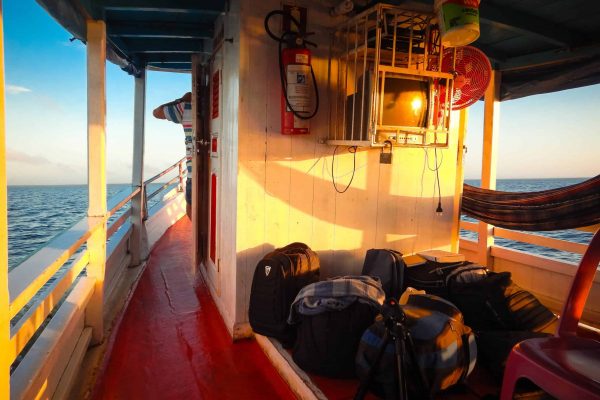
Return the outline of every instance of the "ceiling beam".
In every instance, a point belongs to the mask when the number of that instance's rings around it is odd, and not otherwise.
[[[158,63],[162,62],[171,63],[180,63],[191,62],[191,53],[146,53],[144,54],[139,54],[138,57],[140,60],[146,63]]]
[[[537,37],[549,43],[562,47],[571,47],[583,43],[586,39],[583,35],[567,29],[559,24],[539,18],[521,11],[502,6],[497,6],[485,1],[480,4],[480,21],[499,28],[509,30],[519,34],[532,35]]]
[[[502,71],[512,71],[522,69],[536,68],[542,66],[555,64],[589,57],[600,56],[600,43],[593,44],[595,45],[584,46],[572,49],[564,49],[540,52],[511,58],[499,64],[499,69]]]
[[[129,53],[205,53],[206,47],[203,40],[180,40],[158,39],[131,39],[126,42],[126,52]]]
[[[107,25],[107,32],[109,36],[127,37],[136,38],[168,38],[191,39],[212,39],[213,33],[212,24],[190,24],[184,25],[180,24],[158,23],[114,23],[109,21]]]
[[[186,0],[155,0],[151,1],[145,0],[99,0],[100,7],[106,10],[119,11],[138,11],[142,12],[151,11],[155,11],[175,13],[196,13],[217,15],[224,11],[225,7],[225,1]]]
[[[154,63],[150,63],[147,65],[149,69],[159,69],[167,71],[184,72],[191,70],[191,62],[187,63],[164,63],[156,62]]]

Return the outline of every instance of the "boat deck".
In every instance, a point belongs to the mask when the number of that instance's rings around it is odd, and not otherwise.
[[[198,274],[194,274],[191,259],[191,224],[187,218],[183,218],[168,230],[160,240],[152,252],[145,270],[116,331],[110,339],[107,360],[97,381],[94,395],[96,399],[294,399],[294,395],[254,340],[232,341],[206,286]]]

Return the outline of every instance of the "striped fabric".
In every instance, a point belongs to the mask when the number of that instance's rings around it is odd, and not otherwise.
[[[462,205],[462,212],[469,216],[502,228],[530,231],[545,231],[578,228],[600,223],[600,175],[581,183],[561,188],[535,192],[516,193],[481,189],[465,184],[463,192]]]
[[[340,310],[344,309],[356,301],[360,301],[373,307],[374,309],[379,310],[385,299],[385,294],[383,290],[379,279],[368,276],[346,276],[318,282],[305,286],[297,295],[291,307],[288,323],[292,324],[298,322],[299,317],[298,314],[307,315],[314,315],[333,310]]]
[[[178,124],[182,124],[185,136],[186,154],[186,162],[188,177],[192,176],[193,135],[192,128],[192,106],[191,102],[178,102],[180,103],[171,104],[164,106],[164,113],[167,120]]]

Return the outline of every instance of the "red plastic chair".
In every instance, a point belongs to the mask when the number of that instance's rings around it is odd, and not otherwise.
[[[560,319],[556,334],[552,337],[525,340],[514,347],[508,359],[502,385],[501,400],[512,399],[517,381],[521,378],[526,378],[551,395],[559,399],[573,399],[577,400],[600,399],[600,341],[579,337],[576,333],[586,300],[589,293],[600,258],[600,230],[592,239],[581,261],[575,276]]]

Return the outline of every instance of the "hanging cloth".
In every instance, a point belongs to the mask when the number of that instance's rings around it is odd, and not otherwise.
[[[482,189],[464,183],[462,203],[462,212],[471,217],[502,228],[530,231],[545,231],[578,228],[600,223],[600,174],[598,176],[577,184],[560,188],[542,191],[517,193]]]

